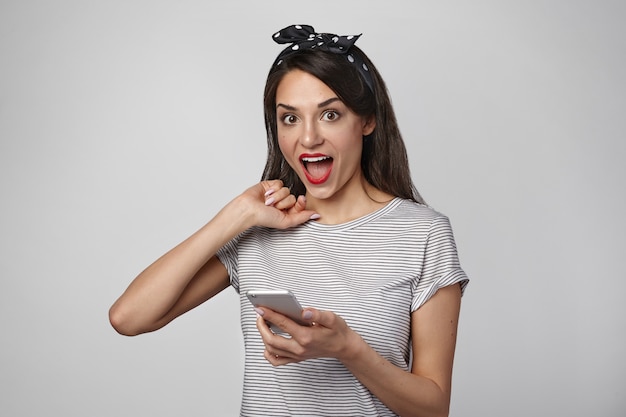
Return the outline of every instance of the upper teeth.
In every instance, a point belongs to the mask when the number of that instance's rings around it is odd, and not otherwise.
[[[302,160],[304,162],[319,162],[329,158],[330,157],[324,156],[321,156],[317,157],[303,157]]]

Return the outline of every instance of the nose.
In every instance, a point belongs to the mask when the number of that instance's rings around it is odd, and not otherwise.
[[[319,127],[315,121],[308,121],[303,124],[303,130],[301,133],[299,141],[304,147],[309,148],[313,148],[323,142],[323,137],[320,132]]]

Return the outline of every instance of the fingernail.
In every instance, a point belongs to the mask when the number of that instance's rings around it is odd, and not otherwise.
[[[316,213],[310,216],[310,220],[316,220],[322,217],[320,216],[322,215],[320,215]]]
[[[271,197],[267,199],[266,198],[265,205],[268,206],[274,203],[275,201],[276,200],[272,197]]]
[[[259,308],[255,307],[254,308],[254,309],[258,315],[263,316],[265,312],[263,312],[265,311]]]
[[[308,319],[307,320],[312,318],[313,314],[311,311],[307,310],[305,312],[304,310],[303,317],[304,319]]]
[[[273,189],[269,189],[269,190],[265,192],[264,196],[267,197],[274,193],[274,190]]]

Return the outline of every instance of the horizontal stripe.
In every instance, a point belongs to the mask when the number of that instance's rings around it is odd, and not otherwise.
[[[337,360],[329,358],[315,359],[275,368],[263,358],[264,347],[255,325],[256,315],[244,293],[252,289],[287,289],[292,291],[303,305],[331,311],[339,315],[375,349],[390,362],[408,371],[410,360],[410,314],[429,300],[439,288],[459,282],[465,290],[468,280],[460,266],[453,234],[448,218],[427,206],[396,198],[383,208],[356,220],[339,225],[326,225],[312,221],[291,229],[281,230],[258,227],[249,229],[220,249],[218,257],[228,270],[233,287],[240,293],[241,323],[246,353],[243,397],[241,416],[391,416],[395,415],[375,397]]]

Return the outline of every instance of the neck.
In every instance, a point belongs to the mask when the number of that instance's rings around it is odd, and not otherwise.
[[[362,217],[383,207],[395,197],[376,188],[363,179],[361,181],[361,187],[347,191],[337,193],[330,197],[322,199],[316,198],[307,192],[307,209],[314,210],[322,216],[317,222],[324,224],[341,224]]]

